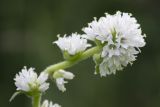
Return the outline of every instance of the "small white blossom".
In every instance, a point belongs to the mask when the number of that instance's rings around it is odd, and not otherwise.
[[[56,43],[57,44],[59,48],[63,51],[67,51],[70,55],[74,55],[80,52],[84,52],[82,51],[86,50],[86,48],[91,46],[92,45],[88,44],[86,39],[82,38],[80,34],[74,33],[69,36],[66,36],[66,35],[63,37],[59,37],[58,35],[58,40],[53,43]]]
[[[65,84],[68,83],[68,82],[63,79],[65,78],[57,78],[56,80],[56,84],[59,90],[63,92],[66,91]]]
[[[74,78],[74,74],[70,72],[62,70],[58,70],[60,71],[56,71],[54,74],[54,76],[56,83],[56,84],[59,90],[63,91],[62,92],[66,91],[65,84],[68,83],[68,82],[63,79],[67,79],[70,80]]]
[[[106,15],[105,17],[101,17],[98,21],[96,18],[92,22],[88,24],[88,27],[82,29],[88,35],[84,37],[86,38],[93,41],[98,40],[99,42],[100,40],[103,45],[103,49],[101,55],[101,56],[103,59],[102,63],[100,65],[100,72],[101,76],[105,76],[111,74],[115,74],[117,70],[122,70],[125,65],[126,67],[128,63],[132,63],[135,60],[136,56],[140,51],[140,49],[138,48],[145,46],[145,42],[144,40],[145,34],[143,35],[139,24],[138,24],[136,19],[130,14],[126,13],[122,13],[118,11],[115,15],[111,15],[106,13]],[[139,51],[136,50],[138,49]]]
[[[62,107],[58,104],[57,103],[53,104],[51,100],[50,103],[48,100],[44,100],[41,106],[42,107]]]
[[[34,72],[34,68],[29,68],[28,71],[26,67],[24,67],[18,75],[17,73],[15,79],[14,77],[16,88],[17,86],[17,90],[28,92],[34,90],[36,90],[42,92],[46,91],[49,87],[49,83],[46,83],[46,81],[48,78],[48,74],[42,72],[39,77],[38,77],[36,72]]]

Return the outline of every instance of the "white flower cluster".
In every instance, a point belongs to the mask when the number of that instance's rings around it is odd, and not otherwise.
[[[144,40],[145,34],[142,33],[140,26],[135,18],[131,14],[127,13],[123,13],[118,11],[116,14],[112,15],[106,13],[106,17],[101,17],[97,21],[96,17],[92,22],[87,25],[89,26],[81,29],[86,33],[82,35],[75,33],[70,34],[72,35],[61,37],[58,34],[58,40],[54,42],[61,50],[63,53],[65,61],[56,65],[51,66],[48,73],[52,74],[58,88],[62,92],[66,91],[65,84],[69,82],[65,80],[71,80],[74,78],[74,74],[70,72],[63,70],[64,69],[71,66],[79,61],[86,59],[91,56],[93,56],[93,59],[96,65],[95,68],[96,73],[100,73],[101,76],[105,76],[107,75],[114,74],[118,71],[121,70],[129,64],[132,64],[136,59],[138,53],[140,53],[140,47],[145,47],[145,42]],[[14,79],[17,88],[17,92],[11,97],[10,101],[17,95],[22,92],[27,92],[27,94],[32,96],[46,91],[49,87],[49,83],[46,82],[48,78],[48,74],[43,72],[38,76],[36,72],[34,72],[34,68],[30,68],[24,67],[18,75],[17,73]],[[46,99],[40,107],[62,107],[58,104],[54,104]],[[96,43],[97,46],[92,48],[85,51],[88,47],[91,47],[91,44],[87,43],[87,40],[90,40]],[[56,71],[55,69],[61,69]]]
[[[48,100],[44,100],[42,105],[40,106],[43,107],[62,107],[58,104],[53,104],[50,100],[50,103]]]
[[[82,35],[75,33],[73,33],[69,36],[64,35],[64,37],[60,37],[58,34],[58,40],[52,43],[56,43],[61,50],[64,51],[68,52],[70,55],[74,55],[80,52],[84,52],[83,51],[87,49],[85,48],[92,46],[86,42],[88,41],[80,36],[82,36]]]
[[[35,91],[38,91],[43,92],[47,90],[49,87],[49,83],[46,83],[46,81],[48,78],[48,74],[42,72],[39,77],[38,77],[36,72],[34,72],[34,68],[29,68],[28,71],[26,65],[21,71],[18,75],[17,73],[15,79],[14,77],[16,88],[17,86],[17,90],[28,92],[37,90]]]
[[[74,74],[72,73],[61,69],[61,70],[56,71],[54,74],[54,79],[55,77],[56,84],[59,90],[63,92],[66,91],[65,84],[68,83],[68,82],[63,79],[67,79],[70,80],[74,78]]]
[[[137,22],[137,21],[131,14],[118,12],[114,15],[106,14],[106,16],[105,17],[101,17],[98,21],[95,17],[95,20],[88,24],[88,27],[84,28],[83,29],[83,30],[86,34],[85,38],[86,38],[93,41],[97,40],[100,41],[103,47],[103,52],[102,50],[101,56],[103,60],[100,65],[100,68],[99,66],[101,76],[105,76],[108,74],[115,74],[117,70],[122,70],[125,65],[126,67],[128,63],[131,63],[136,60],[136,56],[140,51],[139,47],[141,47],[145,46],[145,42],[144,39],[145,35],[142,35],[142,30],[141,32],[140,26]]]

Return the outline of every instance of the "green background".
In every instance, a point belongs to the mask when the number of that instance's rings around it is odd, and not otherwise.
[[[143,31],[147,36],[146,40],[147,44],[142,50],[142,53],[138,55],[137,61],[134,62],[133,66],[128,66],[122,71],[116,73],[118,74],[102,78],[98,75],[94,75],[94,62],[90,59],[85,61],[67,70],[74,72],[76,77],[66,85],[67,89],[65,93],[60,92],[51,80],[51,87],[47,92],[43,98],[46,98],[60,104],[64,107],[160,107],[160,34],[160,13],[160,7],[158,1],[154,0],[36,0],[0,0],[0,107],[31,107],[30,99],[29,99],[23,95],[17,96],[13,102],[9,103],[9,99],[16,89],[13,79],[16,73],[20,71],[24,65],[31,67],[35,67],[37,72],[44,70],[49,65],[63,60],[61,53],[57,46],[51,44],[57,39],[56,34],[69,34],[73,32],[82,33],[81,29],[87,25],[87,23],[92,21],[94,17],[101,17],[106,12],[113,14],[118,10],[125,12],[131,12],[141,25]]]

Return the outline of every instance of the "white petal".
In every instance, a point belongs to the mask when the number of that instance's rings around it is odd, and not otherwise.
[[[58,78],[57,77],[56,82],[58,89],[62,91],[62,92],[66,91],[66,89],[64,85],[64,84],[68,82],[63,80],[65,79],[63,78]]]
[[[74,78],[74,74],[70,72],[63,70],[58,70],[60,71],[56,71],[62,74],[63,78],[67,79],[71,79],[70,80]]]
[[[44,83],[48,78],[48,74],[43,72],[42,72],[38,78],[37,80],[39,83],[40,84]]]
[[[40,106],[43,107],[48,107],[49,105],[49,104],[48,100],[43,101],[43,104]]]

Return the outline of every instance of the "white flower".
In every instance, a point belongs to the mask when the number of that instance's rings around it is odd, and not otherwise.
[[[17,90],[28,92],[34,90],[36,90],[42,92],[46,91],[49,87],[49,83],[46,83],[46,81],[48,78],[48,74],[44,73],[41,73],[39,77],[38,77],[36,72],[34,72],[34,68],[29,68],[28,71],[26,67],[24,67],[18,75],[17,73],[15,79],[14,77],[16,88],[17,86]]]
[[[86,48],[91,46],[92,45],[88,44],[86,39],[82,38],[80,34],[75,33],[71,34],[71,35],[67,37],[66,35],[63,37],[59,37],[59,34],[58,36],[58,40],[53,43],[56,43],[62,51],[67,51],[70,55],[74,55],[80,52],[83,52]]]
[[[58,104],[53,104],[50,100],[50,102],[47,100],[43,101],[43,104],[40,106],[43,107],[62,107]]]
[[[115,74],[117,70],[122,70],[125,65],[126,67],[128,63],[132,63],[135,59],[136,55],[139,53],[140,49],[138,48],[145,46],[145,42],[144,39],[145,35],[142,35],[142,32],[139,24],[138,24],[136,19],[130,14],[126,13],[122,13],[118,11],[115,15],[106,14],[106,16],[104,17],[102,17],[98,20],[95,18],[93,22],[89,23],[88,27],[82,29],[88,35],[84,37],[86,38],[93,41],[98,40],[102,42],[103,48],[101,55],[101,56],[103,59],[102,63],[100,65],[100,72],[101,76],[106,76],[106,74]],[[138,49],[139,51],[135,51]]]
[[[59,70],[55,72],[53,76],[54,76],[56,83],[57,86],[59,90],[63,91],[62,92],[66,91],[65,84],[68,83],[68,82],[63,79],[67,79],[70,80],[74,78],[74,74],[70,72],[62,70]]]
[[[56,84],[59,90],[63,92],[66,91],[65,84],[68,83],[68,82],[63,79],[65,78],[57,78],[56,80]]]

